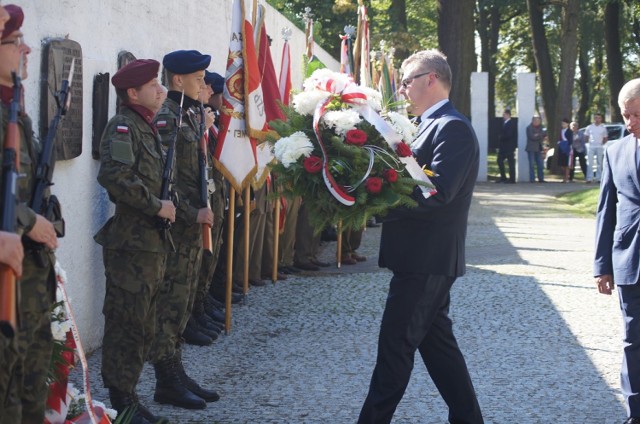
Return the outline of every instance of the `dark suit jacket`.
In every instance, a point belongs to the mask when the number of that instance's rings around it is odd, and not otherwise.
[[[606,148],[596,223],[596,251],[594,267],[594,276],[609,274],[613,275],[615,284],[622,285],[636,284],[640,276],[640,184],[636,162],[636,139],[632,134]]]
[[[510,119],[507,123],[503,123],[500,134],[499,141],[499,148],[502,150],[515,150],[517,147],[517,130],[516,121]]]
[[[465,244],[468,214],[479,165],[479,146],[474,132],[469,121],[448,102],[422,123],[421,130],[411,148],[419,165],[426,165],[438,175],[432,179],[438,191],[435,196],[424,199],[417,188],[414,192],[414,198],[420,203],[417,208],[399,208],[391,211],[383,224],[380,249],[379,265],[395,272],[410,272],[457,277],[465,273]]]

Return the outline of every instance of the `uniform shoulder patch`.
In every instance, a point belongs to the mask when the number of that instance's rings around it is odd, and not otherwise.
[[[129,132],[129,127],[125,125],[117,125],[116,130],[117,133],[126,134],[130,133]]]

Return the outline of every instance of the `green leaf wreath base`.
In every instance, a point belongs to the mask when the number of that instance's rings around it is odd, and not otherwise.
[[[373,146],[384,150],[386,154],[374,154],[374,162],[368,177],[380,177],[383,182],[381,191],[377,193],[368,192],[363,181],[350,195],[355,198],[355,205],[345,206],[332,196],[326,186],[321,172],[309,174],[303,165],[304,155],[287,167],[277,162],[270,165],[277,182],[278,192],[272,194],[273,198],[280,195],[290,199],[301,196],[309,211],[309,219],[316,233],[341,222],[343,230],[354,229],[361,229],[372,216],[385,216],[389,210],[401,206],[414,208],[418,204],[411,196],[416,185],[426,185],[410,177],[395,153],[372,125],[364,120],[357,124],[356,128],[366,132],[368,137],[366,145]],[[329,170],[336,182],[343,187],[352,186],[359,183],[365,175],[370,166],[370,154],[368,149],[344,143],[345,137],[337,135],[332,129],[325,128],[320,124],[321,133],[329,159]],[[275,120],[268,124],[281,137],[287,137],[298,131],[304,132],[311,141],[314,148],[311,154],[322,158],[322,152],[312,127],[313,123],[312,117],[299,114],[291,107],[283,107],[288,121]],[[394,182],[386,181],[383,171],[394,168],[398,173],[398,179]]]

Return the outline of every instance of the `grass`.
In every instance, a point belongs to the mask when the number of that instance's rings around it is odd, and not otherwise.
[[[500,175],[499,168],[497,162],[497,154],[494,149],[494,152],[489,151],[487,158],[487,171],[488,181],[500,180]],[[546,181],[551,175],[547,169],[544,169],[544,177]],[[505,167],[508,177],[508,166],[505,160]]]
[[[566,193],[558,196],[558,199],[563,202],[572,206],[574,211],[575,211],[580,215],[593,217],[596,213],[599,191],[599,187],[595,187],[589,189]]]

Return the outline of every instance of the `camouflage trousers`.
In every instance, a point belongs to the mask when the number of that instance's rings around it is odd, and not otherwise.
[[[224,204],[225,200],[221,193],[215,192],[214,196],[218,195],[212,203],[212,208],[214,215],[214,222],[211,230],[212,234],[212,254],[204,253],[202,259],[202,263],[198,277],[198,284],[195,295],[194,308],[203,308],[204,300],[209,290],[220,255],[220,250],[223,243],[222,237],[223,231],[223,225],[225,224],[224,213],[225,215]],[[198,312],[202,312],[200,309]]]
[[[155,338],[148,359],[153,363],[172,358],[176,353],[176,346],[181,345],[182,336],[193,307],[202,257],[202,248],[183,244],[176,244],[176,252],[172,252],[168,255],[166,271],[163,283],[159,292],[156,307],[156,329]]]
[[[103,248],[106,282],[106,290],[103,311],[105,322],[102,352],[102,376],[105,388],[114,388],[131,394],[135,389],[154,338],[156,319],[156,305],[159,289],[163,281],[167,258],[167,254],[149,252],[116,250]]]
[[[17,382],[12,372],[18,359],[17,342],[15,337],[10,339],[0,333],[0,423],[7,423],[20,422],[21,412],[21,404],[18,392]]]
[[[48,394],[47,378],[53,346],[53,337],[51,331],[51,312],[55,297],[55,274],[52,263],[47,262],[44,268],[39,267],[31,254],[25,251],[25,259],[23,263],[23,273],[20,283],[21,296],[20,305],[20,329],[17,334],[18,350],[19,357],[16,369],[16,374],[22,406],[22,423],[43,422]]]

